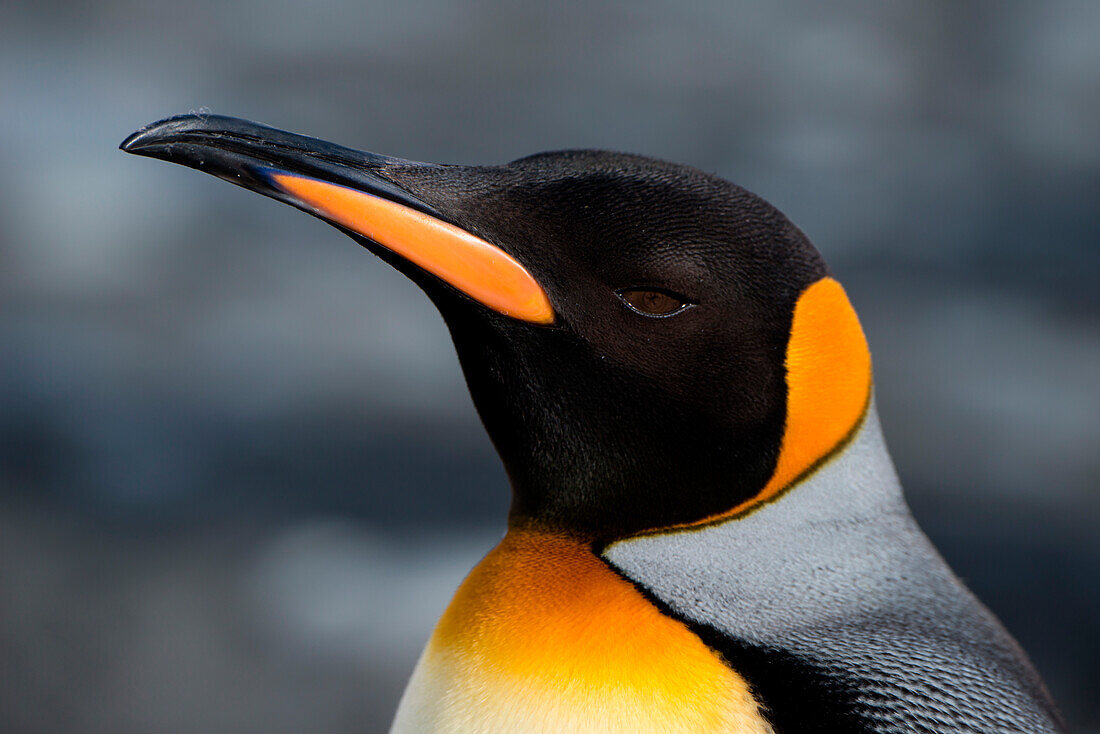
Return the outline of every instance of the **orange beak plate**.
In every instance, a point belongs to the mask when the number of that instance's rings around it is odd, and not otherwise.
[[[553,323],[555,314],[546,294],[530,273],[516,260],[498,247],[456,226],[401,204],[351,188],[292,173],[273,171],[268,175],[273,184],[324,218],[371,240],[401,256],[487,307],[512,318],[543,325]]]

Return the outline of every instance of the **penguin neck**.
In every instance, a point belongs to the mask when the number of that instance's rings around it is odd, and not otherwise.
[[[898,477],[886,445],[873,395],[862,419],[848,439],[808,474],[770,499],[737,518],[725,521],[734,536],[738,527],[758,526],[770,521],[783,524],[793,531],[801,527],[831,524],[842,526],[874,521],[879,518],[909,513]]]
[[[765,502],[753,507],[744,514],[713,523],[712,527],[726,526],[728,536],[748,535],[747,529],[772,523],[784,526],[792,532],[804,527],[832,524],[840,527],[874,521],[879,518],[908,513],[899,480],[886,446],[875,402],[872,396],[865,414],[848,439],[809,473]],[[783,543],[783,538],[777,537],[776,542]]]
[[[770,514],[782,516],[783,522],[792,528],[827,523],[849,525],[902,514],[908,517],[909,511],[903,497],[902,488],[885,442],[875,400],[872,394],[865,415],[848,440],[809,474],[757,509],[762,512],[770,507]],[[740,521],[755,523],[750,513]]]
[[[665,587],[672,578],[701,573],[711,580],[725,579],[725,584],[746,600],[775,585],[764,581],[769,574],[790,575],[791,568],[843,560],[842,567],[859,574],[862,567],[857,556],[867,551],[862,539],[874,534],[895,532],[898,527],[917,544],[924,544],[902,496],[901,487],[886,448],[873,398],[862,422],[850,440],[811,473],[770,500],[744,514],[703,526],[676,529],[620,540],[607,545],[602,554],[620,573],[649,589]]]

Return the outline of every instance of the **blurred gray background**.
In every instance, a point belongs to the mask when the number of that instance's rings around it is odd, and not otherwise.
[[[717,172],[772,200],[810,235],[847,287],[873,344],[882,419],[914,511],[952,564],[1028,648],[1078,732],[1100,732],[1100,538],[1100,4],[1090,0],[1031,2],[627,2],[604,4],[477,2],[76,2],[0,3],[0,729],[8,733],[383,732],[420,647],[457,582],[501,534],[509,494],[502,471],[472,409],[445,328],[416,289],[335,231],[286,207],[177,166],[123,155],[115,147],[132,129],[170,114],[203,110],[245,117],[369,150],[434,162],[493,163],[556,147],[605,147],[669,158]]]

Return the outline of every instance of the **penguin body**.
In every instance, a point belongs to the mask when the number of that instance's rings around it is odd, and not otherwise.
[[[476,407],[507,469],[514,493],[507,536],[466,578],[428,643],[397,712],[393,732],[721,732],[741,734],[1064,731],[1059,715],[1023,651],[945,565],[907,512],[874,409],[870,355],[854,311],[812,244],[780,212],[747,191],[695,169],[636,156],[588,150],[543,154],[495,167],[437,166],[364,153],[232,118],[183,116],[140,130],[123,143],[124,150],[193,166],[302,209],[338,227],[422,286],[448,324]]]
[[[748,680],[777,731],[804,732],[1048,732],[1063,731],[1047,692],[1020,648],[973,595],[953,575],[916,524],[905,505],[873,404],[851,442],[809,477],[790,490],[791,496],[765,505],[739,519],[682,532],[650,535],[610,545],[603,557],[690,626]]]

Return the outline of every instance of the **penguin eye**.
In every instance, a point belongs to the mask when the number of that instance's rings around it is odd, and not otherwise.
[[[674,315],[694,305],[685,298],[671,292],[645,289],[624,289],[616,293],[624,303],[634,311],[645,316],[662,317]]]

